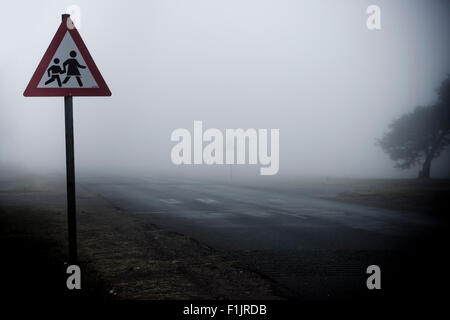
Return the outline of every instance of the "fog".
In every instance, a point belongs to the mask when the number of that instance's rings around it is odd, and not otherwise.
[[[65,162],[63,97],[25,98],[22,94],[59,25],[66,7],[74,3],[81,8],[81,35],[112,93],[112,97],[74,97],[75,158],[78,172],[105,172],[228,177],[229,166],[174,166],[169,155],[174,144],[170,139],[172,131],[178,128],[193,130],[193,120],[202,120],[205,128],[255,128],[280,130],[280,165],[278,177],[298,176],[379,177],[416,177],[417,168],[401,172],[375,143],[387,129],[392,120],[419,105],[430,105],[436,98],[435,90],[450,71],[450,48],[448,37],[450,26],[450,4],[446,1],[360,1],[232,0],[222,1],[200,0],[178,1],[17,1],[3,2],[0,21],[1,39],[0,64],[0,165],[16,165],[32,170],[64,171]],[[381,30],[371,31],[366,28],[366,9],[371,3],[381,7]],[[450,171],[447,153],[433,163],[432,176],[448,176]],[[233,174],[259,175],[259,165],[239,165]]]

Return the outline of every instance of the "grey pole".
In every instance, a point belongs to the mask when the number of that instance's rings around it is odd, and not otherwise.
[[[67,190],[67,204],[68,226],[69,264],[77,264],[77,243],[76,220],[76,204],[75,181],[74,147],[73,122],[73,100],[72,96],[64,96],[65,108],[65,127],[66,149],[66,168]]]
[[[65,114],[65,126],[66,160],[66,170],[67,192],[67,207],[68,229],[68,240],[69,262],[71,264],[77,264],[77,242],[76,219],[76,203],[75,180],[74,146],[73,123],[73,96],[64,96]],[[62,14],[62,20],[63,20],[70,15],[66,14]]]

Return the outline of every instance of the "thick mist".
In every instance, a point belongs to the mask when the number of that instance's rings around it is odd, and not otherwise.
[[[450,48],[448,37],[450,26],[450,4],[443,1],[355,1],[235,0],[219,1],[201,0],[179,1],[82,1],[72,2],[19,0],[2,4],[0,23],[1,36],[0,65],[0,164],[23,166],[27,168],[63,171],[65,164],[63,98],[25,98],[22,94],[59,25],[66,7],[74,3],[81,8],[81,35],[112,92],[112,97],[74,97],[75,154],[77,171],[133,172],[137,173],[228,177],[229,166],[174,166],[169,155],[174,144],[170,139],[172,131],[178,128],[193,130],[193,120],[201,120],[206,128],[280,129],[280,168],[277,176],[416,177],[417,168],[405,171],[395,169],[389,157],[375,144],[394,119],[418,106],[432,104],[436,98],[435,90],[450,71]],[[366,7],[371,4],[380,5],[382,30],[371,31],[366,28]],[[449,176],[448,153],[433,162],[432,176]],[[259,166],[234,167],[234,174],[258,175]]]

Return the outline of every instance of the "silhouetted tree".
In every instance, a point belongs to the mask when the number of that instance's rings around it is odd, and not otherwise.
[[[419,173],[419,178],[429,178],[432,160],[440,156],[442,152],[450,143],[450,75],[441,85],[437,90],[438,96],[438,100],[434,105],[425,107],[417,107],[411,112],[402,116],[391,123],[388,131],[378,142],[382,149],[389,154],[390,158],[396,162],[396,167],[404,169],[409,168],[415,165],[422,164],[422,168]]]

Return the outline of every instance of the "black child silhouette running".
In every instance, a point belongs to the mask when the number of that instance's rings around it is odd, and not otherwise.
[[[56,64],[48,68],[47,73],[48,73],[48,77],[52,77],[44,83],[47,85],[52,82],[56,80],[58,84],[59,87],[61,87],[61,81],[59,75],[59,74],[64,72],[63,71],[57,64],[59,64],[60,60],[57,58],[56,58],[52,61]]]
[[[63,72],[64,74],[66,71],[66,66],[68,66],[67,71],[67,75],[63,82],[63,84],[67,83],[71,76],[75,76],[80,87],[84,86],[83,85],[83,84],[80,77],[80,73],[78,69],[78,68],[82,68],[83,69],[87,67],[85,66],[81,66],[75,58],[76,56],[76,52],[71,50],[70,55],[72,58],[67,59],[63,64],[64,69]]]

